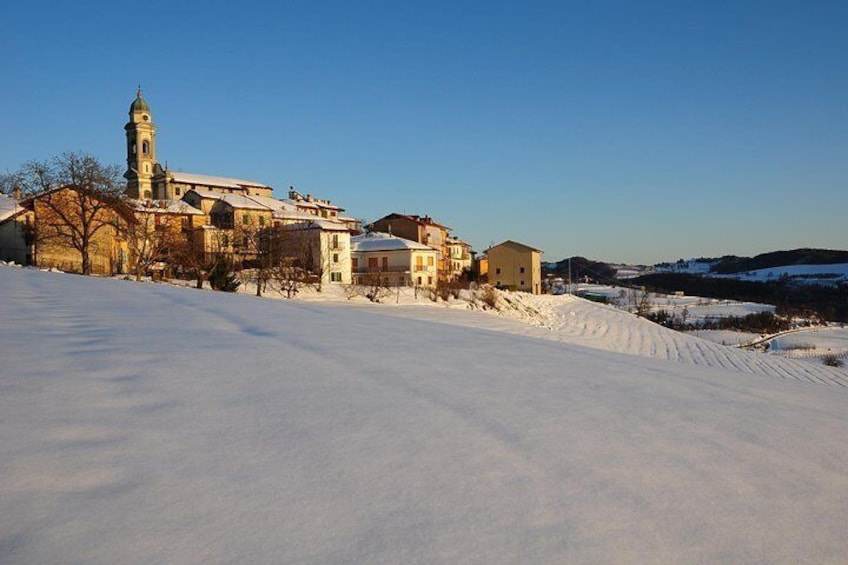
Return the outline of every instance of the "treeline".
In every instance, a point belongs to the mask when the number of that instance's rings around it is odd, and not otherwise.
[[[684,319],[675,316],[664,310],[646,314],[647,319],[666,327],[680,331],[696,329],[711,330],[724,330],[743,331],[753,333],[766,333],[771,334],[790,329],[791,325],[789,319],[777,316],[770,312],[764,312],[752,313],[745,316],[733,316],[698,320],[697,322],[688,322]]]
[[[842,322],[848,322],[848,286],[794,285],[779,281],[760,282],[708,277],[685,273],[653,273],[628,280],[629,284],[643,286],[651,292],[664,293],[673,293],[680,290],[689,295],[720,299],[755,302],[776,305],[778,314],[788,317],[796,315],[808,317],[814,315],[824,320]]]

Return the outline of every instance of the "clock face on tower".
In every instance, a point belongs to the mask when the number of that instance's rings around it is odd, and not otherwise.
[[[142,116],[143,121],[148,121],[149,119],[149,118],[146,114]]]

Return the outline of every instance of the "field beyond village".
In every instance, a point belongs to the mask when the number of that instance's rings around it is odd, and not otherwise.
[[[283,300],[0,266],[0,345],[0,563],[144,564],[153,563],[844,563],[848,548],[844,525],[848,514],[848,370],[784,356],[750,352],[665,328],[610,306],[572,297],[500,293],[498,310],[488,309],[472,297],[441,304],[399,293],[376,304],[326,291]],[[828,328],[827,339],[833,348],[844,342],[844,328]],[[785,350],[800,333],[774,345]]]

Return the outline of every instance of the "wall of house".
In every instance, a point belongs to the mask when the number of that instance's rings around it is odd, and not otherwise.
[[[9,219],[0,225],[0,260],[7,261],[12,261],[17,264],[24,265],[28,265],[32,257],[32,253],[33,249],[32,245],[27,245],[26,236],[27,229],[26,224],[27,220],[32,223],[32,212],[28,212]]]
[[[390,285],[415,286],[413,285],[428,287],[435,286],[438,276],[438,253],[434,250],[405,250],[369,251],[353,251],[350,256],[355,259],[356,265],[353,278],[355,283],[362,284],[376,273]]]
[[[539,251],[526,250],[507,245],[499,245],[488,250],[488,280],[490,284],[497,286],[505,286],[511,289],[539,294],[541,290],[541,257]]]
[[[67,227],[70,223],[76,226],[82,226],[81,214],[82,210],[76,191],[63,189],[34,199],[33,204],[33,219],[37,236],[35,243],[34,259],[39,267],[49,268],[51,267],[70,272],[82,272],[82,256],[79,250],[75,248]],[[127,242],[125,238],[126,228],[126,220],[112,207],[102,207],[94,213],[90,223],[94,226],[102,226],[96,230],[89,243],[89,256],[93,274],[104,274],[108,275],[128,272],[129,258]],[[95,206],[89,201],[86,216],[92,214]],[[66,219],[61,220],[58,212],[62,213]]]
[[[345,231],[318,231],[320,239],[321,251],[320,255],[322,263],[322,284],[351,284],[351,267],[350,234]]]
[[[373,226],[373,230],[379,232],[388,233],[404,239],[420,242],[421,236],[418,223],[404,218],[384,219],[374,222]]]

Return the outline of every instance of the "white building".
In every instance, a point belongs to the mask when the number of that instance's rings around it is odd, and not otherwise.
[[[438,265],[439,251],[427,245],[381,232],[371,232],[351,238],[351,267],[354,284],[367,284],[376,276],[385,284],[395,286],[413,286],[430,287],[435,286],[438,278]]]

